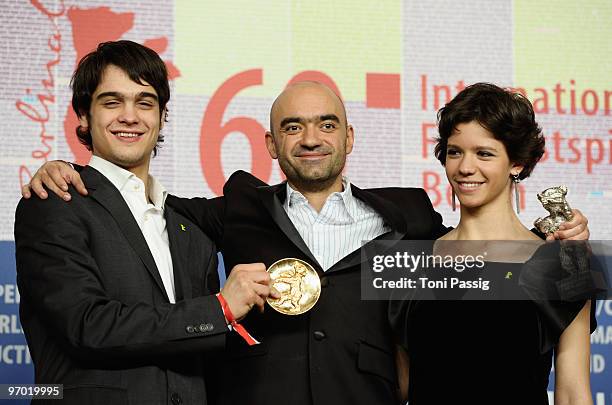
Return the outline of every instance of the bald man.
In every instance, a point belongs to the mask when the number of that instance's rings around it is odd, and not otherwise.
[[[354,130],[347,120],[344,104],[333,91],[319,83],[303,82],[289,86],[274,102],[270,116],[270,130],[264,136],[271,157],[277,160],[288,181],[271,187],[245,172],[237,172],[228,179],[217,210],[208,209],[216,200],[169,200],[170,204],[196,222],[219,244],[228,267],[254,257],[268,266],[282,258],[298,258],[311,264],[321,277],[322,295],[311,311],[299,316],[283,315],[271,309],[247,317],[243,322],[247,330],[263,343],[249,348],[233,335],[228,338],[220,404],[268,404],[272,402],[286,404],[388,404],[399,403],[394,341],[387,319],[387,302],[362,301],[360,283],[361,241],[382,238],[395,240],[403,238],[428,239],[437,237],[446,231],[423,189],[387,189],[363,190],[353,185],[342,174],[347,156],[353,150]]]
[[[262,344],[249,346],[236,334],[228,336],[226,356],[219,366],[219,403],[243,405],[276,403],[306,405],[343,404],[350,405],[399,403],[395,345],[387,318],[387,302],[362,301],[360,282],[361,242],[376,239],[435,239],[447,231],[424,190],[417,188],[359,189],[341,174],[347,157],[353,149],[355,129],[348,123],[343,103],[333,91],[320,83],[302,82],[290,86],[275,100],[270,113],[270,130],[264,136],[271,157],[277,160],[288,181],[270,186],[246,172],[238,171],[229,178],[224,188],[224,197],[184,199],[170,196],[166,202],[200,226],[222,251],[227,269],[238,263],[262,262],[267,266],[283,258],[297,258],[312,264],[321,278],[322,292],[317,304],[306,314],[294,316],[283,315],[269,308],[263,313],[251,313],[241,322]],[[80,180],[61,163],[46,167],[32,183],[35,191],[41,193],[40,178],[53,179],[47,183],[61,194],[66,179],[77,186]],[[579,214],[564,237],[585,236],[586,220]]]

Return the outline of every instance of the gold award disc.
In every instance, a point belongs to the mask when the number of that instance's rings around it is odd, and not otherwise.
[[[273,263],[267,270],[270,274],[272,281],[272,285],[281,295],[280,299],[267,298],[268,304],[278,312],[288,315],[297,315],[305,313],[315,305],[320,295],[321,289],[320,279],[315,269],[309,264],[299,259],[291,258],[286,258]]]

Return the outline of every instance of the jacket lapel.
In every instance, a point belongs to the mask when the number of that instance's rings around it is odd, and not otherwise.
[[[126,239],[140,258],[148,272],[152,277],[162,293],[168,299],[167,294],[152,255],[141,231],[128,206],[118,190],[101,174],[90,167],[85,167],[81,173],[82,179],[88,189],[90,197],[95,200],[110,213],[121,230]]]
[[[361,200],[367,204],[381,215],[386,223],[391,229],[391,230],[375,239],[380,240],[398,241],[406,237],[407,231],[407,225],[404,217],[397,207],[387,200],[380,197],[371,191],[363,190],[351,184],[351,189],[353,196]],[[343,258],[328,270],[327,273],[339,271],[356,266],[367,259],[361,253],[361,249],[358,249]]]
[[[402,237],[407,233],[407,226],[405,217],[395,205],[386,199],[380,197],[372,191],[367,190],[363,190],[353,185],[352,186],[352,192],[354,196],[367,204],[375,210],[382,216],[386,223],[392,230]]]
[[[312,253],[309,249],[283,208],[283,204],[286,198],[286,184],[282,183],[272,186],[261,186],[257,187],[257,193],[263,205],[269,213],[277,225],[282,231],[292,242],[303,253],[314,263],[320,268],[320,265]]]
[[[172,259],[175,287],[176,301],[192,298],[192,290],[187,270],[188,268],[188,253],[190,238],[190,234],[191,230],[183,223],[181,223],[175,211],[167,205],[165,205],[164,212]]]

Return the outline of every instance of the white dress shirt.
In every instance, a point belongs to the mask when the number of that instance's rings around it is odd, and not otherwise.
[[[168,233],[164,216],[164,205],[168,193],[160,183],[152,176],[148,175],[148,183],[149,197],[145,196],[145,185],[139,178],[132,173],[120,167],[97,156],[92,156],[89,166],[97,170],[109,180],[119,191],[129,208],[140,228],[153,257],[169,299],[171,303],[175,303],[175,291],[172,260],[169,245]]]
[[[352,195],[350,183],[347,179],[343,177],[343,191],[334,193],[329,196],[320,212],[316,211],[301,193],[293,189],[287,184],[287,197],[283,206],[293,224],[308,247],[325,272],[343,258],[361,247],[363,242],[368,242],[390,230],[379,213]]]

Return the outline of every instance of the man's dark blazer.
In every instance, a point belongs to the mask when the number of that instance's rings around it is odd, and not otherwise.
[[[172,257],[177,303],[170,304],[154,260],[139,227],[119,191],[102,175],[93,168],[87,167],[80,173],[90,195],[84,198],[71,188],[72,201],[67,203],[50,193],[49,200],[43,201],[35,197],[20,202],[16,213],[15,232],[18,284],[21,296],[20,312],[22,324],[34,363],[36,383],[64,384],[64,404],[123,404],[206,404],[206,392],[203,375],[205,368],[202,353],[223,348],[228,329],[217,299],[210,293],[218,290],[215,246],[196,226],[167,206],[164,211]]]
[[[281,315],[268,306],[263,314],[252,311],[243,322],[247,330],[263,343],[249,348],[236,334],[228,335],[219,403],[238,405],[282,404],[303,405],[327,405],[389,404],[397,403],[397,380],[395,360],[395,347],[387,317],[387,303],[361,300],[360,267],[361,256],[359,251],[352,252],[324,273],[282,207],[286,194],[285,183],[270,187],[246,172],[235,172],[224,186],[224,197],[210,200],[169,198],[168,202],[203,228],[217,243],[222,252],[227,270],[239,263],[262,262],[267,266],[280,259],[290,257],[302,259],[313,265],[321,276],[322,290],[319,300],[310,312],[297,316]],[[380,213],[392,231],[379,238],[392,240],[435,238],[447,231],[423,189],[390,188],[363,190],[352,185],[352,194]]]

